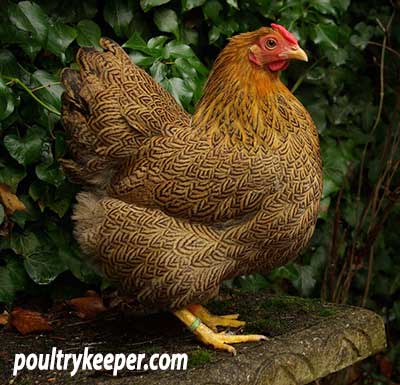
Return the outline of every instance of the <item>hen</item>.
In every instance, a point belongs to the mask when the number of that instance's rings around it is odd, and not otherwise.
[[[308,60],[295,37],[282,26],[272,23],[271,28],[265,27],[233,37],[217,58],[205,87],[203,96],[192,117],[169,94],[144,71],[133,64],[119,45],[108,39],[101,39],[104,53],[91,48],[81,48],[77,55],[80,71],[65,69],[62,74],[62,81],[66,89],[62,99],[62,120],[70,138],[71,159],[63,162],[64,169],[72,178],[85,186],[87,191],[79,193],[73,216],[75,223],[75,235],[85,253],[90,256],[108,278],[144,305],[152,308],[171,310],[202,342],[235,353],[232,343],[265,339],[258,335],[233,335],[215,332],[217,326],[241,327],[245,322],[237,320],[237,315],[212,316],[201,304],[217,295],[220,282],[236,276],[260,271],[267,272],[292,260],[309,240],[314,230],[322,186],[318,134],[309,114],[279,79],[279,73],[286,68],[291,59]]]

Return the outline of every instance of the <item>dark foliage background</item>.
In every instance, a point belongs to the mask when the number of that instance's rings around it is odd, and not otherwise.
[[[199,97],[210,66],[229,36],[275,22],[283,24],[296,35],[309,54],[310,63],[293,63],[283,75],[284,79],[309,110],[319,128],[324,166],[324,189],[319,221],[312,243],[296,262],[277,270],[267,277],[259,275],[239,278],[226,284],[250,291],[270,287],[277,292],[284,291],[334,302],[367,306],[384,315],[388,329],[389,349],[384,355],[369,361],[348,374],[347,382],[369,384],[393,384],[400,381],[400,203],[400,121],[400,44],[399,1],[363,0],[146,0],[76,1],[45,0],[34,2],[2,1],[0,15],[0,227],[0,301],[5,307],[43,295],[55,298],[75,296],[89,285],[107,285],[88,267],[71,235],[70,209],[79,187],[69,183],[57,162],[66,152],[65,137],[59,122],[60,98],[63,89],[59,82],[60,69],[73,64],[76,49],[80,46],[98,46],[100,35],[108,36],[123,44],[133,61],[146,69],[191,112]]]

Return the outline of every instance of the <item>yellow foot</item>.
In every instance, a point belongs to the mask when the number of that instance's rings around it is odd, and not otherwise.
[[[192,312],[186,309],[182,309],[174,312],[174,315],[178,317],[196,336],[199,340],[208,345],[210,345],[216,349],[225,350],[235,355],[236,351],[234,347],[230,346],[230,344],[245,342],[254,342],[268,339],[262,335],[233,335],[222,332],[223,333],[217,333],[212,330],[203,323],[200,318],[192,314]],[[233,320],[230,318],[224,318],[227,320]]]
[[[199,304],[195,304],[187,306],[187,310],[197,317],[206,325],[215,332],[217,332],[217,326],[238,328],[239,327],[243,327],[247,322],[238,320],[239,314],[235,314],[225,315],[220,316],[211,314],[206,308]]]

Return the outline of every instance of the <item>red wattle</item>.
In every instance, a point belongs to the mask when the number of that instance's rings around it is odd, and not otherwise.
[[[280,61],[276,61],[269,63],[267,65],[270,71],[274,72],[279,71],[285,70],[288,66],[289,65],[289,61],[287,60],[278,60]]]

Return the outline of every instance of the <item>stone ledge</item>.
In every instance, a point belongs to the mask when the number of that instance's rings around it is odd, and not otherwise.
[[[8,384],[11,379],[11,366],[15,352],[50,352],[52,345],[71,353],[81,353],[84,346],[92,346],[93,352],[136,353],[188,352],[190,368],[184,372],[122,372],[118,378],[103,372],[79,372],[77,376],[71,378],[68,372],[24,372],[14,380],[13,384],[43,383],[50,377],[58,384],[135,385],[182,385],[186,384],[201,385],[295,385],[306,384],[332,373],[385,349],[386,343],[384,324],[382,318],[369,310],[346,306],[322,305],[315,301],[292,297],[269,297],[262,294],[236,296],[228,295],[208,307],[219,314],[239,311],[248,323],[245,332],[251,333],[256,332],[271,336],[269,341],[250,344],[241,344],[236,346],[238,354],[235,358],[224,352],[215,352],[199,345],[186,330],[170,315],[137,316],[116,314],[88,323],[68,319],[55,328],[51,334],[38,336],[20,336],[12,331],[1,331],[2,345],[0,349],[0,383]]]

